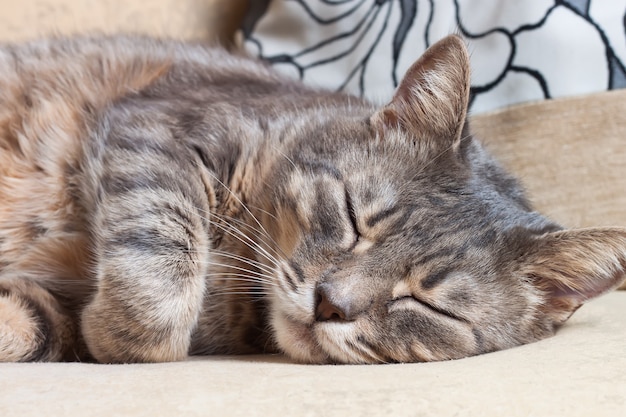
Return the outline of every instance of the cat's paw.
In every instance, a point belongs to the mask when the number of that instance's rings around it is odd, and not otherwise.
[[[178,329],[174,326],[160,326],[155,323],[143,322],[135,317],[130,317],[127,311],[118,311],[106,303],[96,299],[84,310],[82,317],[82,330],[85,342],[91,355],[100,363],[130,363],[167,362],[183,360],[187,357],[190,342],[190,338],[183,329]]]
[[[35,361],[55,361],[63,359],[73,351],[75,339],[75,325],[53,296],[38,284],[29,280],[15,279],[5,279],[0,286],[0,362]]]
[[[27,359],[37,348],[42,343],[41,339],[38,335],[39,331],[37,321],[30,310],[24,304],[22,300],[7,293],[6,295],[0,295],[0,362],[15,362]]]

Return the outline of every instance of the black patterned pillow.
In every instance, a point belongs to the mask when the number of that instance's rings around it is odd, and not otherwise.
[[[477,113],[517,103],[626,87],[626,0],[316,0],[253,0],[242,29],[246,47],[252,52],[268,60],[279,69],[312,84],[350,91],[378,102],[389,99],[398,81],[411,63],[431,44],[449,33],[459,33],[468,40],[473,66],[472,90],[473,95],[472,112]]]

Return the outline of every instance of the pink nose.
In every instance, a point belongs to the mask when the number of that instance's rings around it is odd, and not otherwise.
[[[316,321],[347,321],[347,315],[345,311],[339,306],[331,302],[328,297],[325,290],[322,288],[318,288],[316,295]]]

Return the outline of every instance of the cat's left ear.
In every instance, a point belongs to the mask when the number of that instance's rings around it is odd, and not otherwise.
[[[542,292],[545,298],[541,308],[557,324],[564,322],[573,312],[585,302],[618,287],[626,278],[626,228],[589,228],[591,229],[567,230],[550,233],[539,237],[530,250],[522,257],[519,272]]]
[[[469,100],[470,82],[470,65],[469,56],[464,42],[459,36],[451,35],[433,45],[409,68],[395,93],[392,101],[372,116],[371,123],[383,137],[388,132],[397,129],[404,130],[416,139],[429,141],[435,145],[448,147],[458,144],[466,117]]]

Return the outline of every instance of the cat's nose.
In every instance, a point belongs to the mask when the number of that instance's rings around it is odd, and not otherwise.
[[[345,309],[335,303],[331,302],[327,294],[327,290],[322,287],[318,287],[316,293],[316,321],[344,321],[348,320]]]

